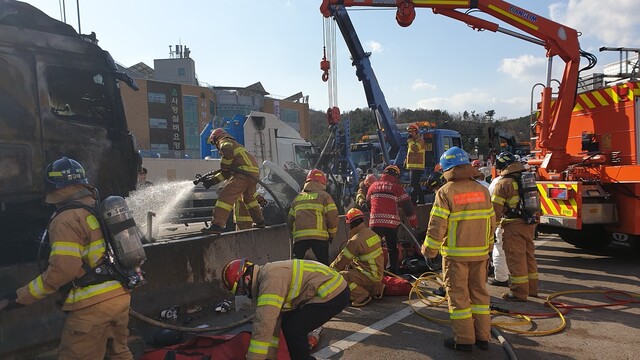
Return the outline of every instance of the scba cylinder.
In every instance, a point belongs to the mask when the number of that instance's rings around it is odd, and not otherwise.
[[[535,177],[534,173],[527,172],[523,172],[521,176],[521,184],[523,188],[523,200],[524,210],[528,213],[532,214],[540,211],[540,202],[539,195],[537,189]]]
[[[119,264],[127,270],[134,270],[140,267],[146,259],[146,255],[142,243],[143,234],[136,225],[132,212],[129,208],[124,198],[117,196],[110,196],[103,201],[101,207],[101,212],[105,221],[107,229],[111,237],[114,254]]]

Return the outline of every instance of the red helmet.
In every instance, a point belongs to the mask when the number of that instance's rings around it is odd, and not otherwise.
[[[398,178],[400,177],[400,170],[398,166],[394,165],[389,165],[384,169],[384,173],[387,174],[389,174]]]
[[[365,186],[369,187],[370,186],[377,180],[376,176],[373,174],[369,174],[365,177],[364,182]]]
[[[321,183],[322,185],[326,185],[327,181],[326,177],[322,171],[318,169],[314,169],[310,170],[305,180],[305,182],[314,181]]]
[[[220,138],[226,135],[228,135],[226,131],[224,129],[220,128],[217,128],[213,130],[208,139],[209,144],[213,144],[215,145]]]
[[[476,168],[480,168],[482,165],[481,161],[476,159],[472,161],[471,165]]]
[[[419,131],[419,128],[417,124],[413,123],[412,123],[408,125],[406,129],[407,131],[416,130],[414,131]]]
[[[241,279],[247,268],[253,264],[245,258],[233,260],[227,264],[224,268],[222,272],[221,279],[225,287],[234,295],[238,289],[238,283]]]
[[[354,220],[359,219],[364,219],[364,215],[362,211],[358,209],[354,208],[352,208],[347,212],[345,221],[348,224],[352,223]]]

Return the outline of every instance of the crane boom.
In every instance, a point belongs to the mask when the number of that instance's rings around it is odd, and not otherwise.
[[[345,7],[397,7],[396,19],[401,26],[409,26],[415,18],[415,8],[430,8],[434,13],[446,16],[466,23],[476,30],[487,30],[508,34],[544,46],[548,60],[547,80],[542,93],[540,115],[537,125],[538,136],[536,140],[537,148],[541,149],[541,156],[553,153],[553,157],[543,165],[549,170],[562,171],[572,160],[567,151],[567,139],[572,111],[574,106],[578,81],[581,51],[576,30],[543,17],[502,0],[341,0],[323,0],[320,10],[325,17],[333,16]],[[551,66],[554,55],[559,57],[566,63],[556,100],[552,99],[551,78]],[[502,28],[498,24],[469,15],[458,9],[479,10],[500,20],[530,35],[531,37]]]

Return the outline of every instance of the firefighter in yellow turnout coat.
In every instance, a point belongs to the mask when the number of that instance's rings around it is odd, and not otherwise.
[[[497,216],[501,219],[500,223],[504,231],[502,236],[505,255],[510,274],[511,286],[511,292],[501,295],[505,300],[516,301],[527,301],[528,296],[538,296],[538,276],[537,265],[534,254],[535,250],[534,240],[535,225],[530,225],[512,211],[520,204],[519,185],[519,177],[521,172],[525,171],[525,167],[509,152],[502,152],[496,159],[496,168],[503,177],[496,183],[492,198],[493,205]]]
[[[443,154],[440,161],[447,182],[437,191],[431,214],[425,241],[422,248],[423,255],[432,260],[441,251],[442,255],[444,284],[449,298],[449,311],[454,337],[444,340],[445,347],[466,351],[472,351],[472,344],[476,344],[482,349],[488,349],[488,342],[490,338],[490,299],[486,286],[488,255],[493,245],[493,236],[495,228],[495,215],[488,189],[474,180],[479,172],[470,165],[468,155],[459,147],[452,147]]]
[[[246,295],[257,303],[251,338],[247,356],[248,360],[275,359],[279,342],[280,328],[284,334],[291,359],[312,359],[307,338],[308,333],[321,326],[343,310],[349,304],[349,290],[346,282],[338,272],[318,262],[298,259],[273,262],[261,266],[253,264],[245,259],[235,259],[225,266],[222,272],[222,282],[233,294]]]
[[[426,145],[422,135],[417,124],[410,124],[407,128],[408,135],[407,142],[407,154],[405,162],[405,167],[410,173],[410,177],[411,185],[413,189],[411,193],[411,199],[413,204],[425,204],[425,199],[420,180],[421,177],[426,165],[426,160],[425,156],[426,150]]]
[[[130,294],[117,280],[106,277],[92,280],[83,280],[85,269],[98,267],[104,260],[106,244],[102,230],[96,217],[86,209],[75,207],[60,211],[49,224],[48,231],[51,247],[48,267],[44,272],[11,296],[11,303],[5,310],[32,304],[56,292],[64,286],[74,281],[62,305],[62,310],[67,313],[59,347],[59,359],[102,359],[106,356],[111,359],[134,359],[128,348],[128,330]],[[72,202],[94,207],[96,199],[96,190],[89,185],[83,167],[75,160],[64,157],[50,164],[46,171],[46,186],[48,192],[45,201],[60,208]]]
[[[343,249],[332,263],[331,267],[339,271],[348,282],[351,293],[352,306],[358,307],[366,305],[372,298],[381,299],[383,295],[384,287],[382,283],[384,260],[380,237],[365,225],[364,214],[359,210],[354,208],[347,211],[346,222],[350,227],[349,234],[350,238]]]
[[[209,142],[215,145],[220,151],[222,156],[221,165],[221,171],[216,174],[215,183],[227,179],[227,183],[218,196],[213,213],[211,226],[202,229],[203,233],[219,234],[223,231],[230,213],[236,201],[240,196],[254,222],[254,227],[264,227],[264,217],[255,196],[257,182],[254,178],[259,177],[259,169],[255,158],[241,145],[222,129],[218,128],[213,131],[209,138]],[[251,177],[234,171],[238,169],[251,175]]]
[[[317,260],[325,265],[329,265],[329,245],[337,232],[338,222],[338,213],[337,208],[331,196],[325,191],[326,183],[326,176],[319,169],[312,169],[308,174],[302,192],[294,199],[287,217],[293,231],[293,258],[303,259],[307,250],[311,248]]]

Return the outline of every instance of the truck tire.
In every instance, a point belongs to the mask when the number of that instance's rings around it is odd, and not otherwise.
[[[566,242],[579,248],[585,249],[598,250],[603,249],[610,244],[609,234],[605,232],[602,226],[596,225],[584,225],[582,230],[576,230],[566,229],[559,232],[559,236]]]

